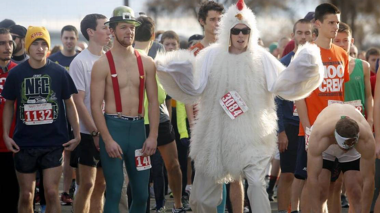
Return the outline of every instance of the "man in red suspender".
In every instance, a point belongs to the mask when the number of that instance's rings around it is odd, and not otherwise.
[[[112,49],[103,56],[94,64],[91,79],[91,104],[92,114],[96,125],[101,134],[100,143],[100,153],[106,184],[107,197],[104,209],[104,213],[119,213],[118,205],[120,200],[122,186],[124,178],[122,169],[124,159],[132,190],[133,201],[129,212],[134,213],[145,212],[148,195],[149,168],[151,168],[149,156],[156,152],[159,118],[159,107],[157,93],[156,70],[154,62],[150,57],[142,56],[132,47],[135,33],[135,27],[141,24],[135,20],[133,10],[125,5],[114,9],[112,18],[106,23],[110,28],[115,41]],[[150,133],[147,139],[145,136],[143,99],[145,88],[149,104],[148,110],[150,125]],[[101,106],[105,100],[105,114],[103,114]]]

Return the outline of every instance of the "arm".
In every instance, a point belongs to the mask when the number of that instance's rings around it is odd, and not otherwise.
[[[365,90],[365,98],[366,96],[365,108],[367,116],[367,120],[372,130],[373,122],[373,97],[371,93],[370,73],[370,68],[368,62],[366,62],[362,61],[363,67],[364,76]]]
[[[90,88],[91,92],[91,106],[92,114],[95,124],[97,128],[101,133],[102,138],[105,144],[106,150],[109,157],[122,159],[123,152],[120,147],[113,139],[110,134],[106,125],[105,119],[101,108],[104,98],[105,89],[107,76],[108,72],[107,71],[107,67],[102,67],[102,61],[104,65],[104,62],[100,59],[94,63],[91,75],[91,84]]]
[[[156,77],[156,69],[153,60],[149,57],[148,65],[146,71],[146,90],[148,101],[148,108],[149,120],[150,130],[149,135],[144,144],[142,149],[142,153],[146,156],[150,156],[156,152],[157,144],[158,131],[159,121],[159,114],[158,93]]]
[[[79,125],[78,114],[72,97],[69,97],[71,98],[65,100],[65,102],[67,114],[68,119],[71,126],[73,129],[74,137],[75,138],[64,144],[62,145],[66,148],[64,149],[72,152],[75,148],[79,143],[81,139]]]
[[[73,95],[73,99],[76,106],[78,112],[79,118],[83,123],[86,128],[89,132],[95,131],[97,132],[98,131],[92,117],[87,109],[86,105],[84,104],[85,92],[86,91],[79,90],[78,93]],[[99,150],[99,136],[93,138],[96,146]]]
[[[16,103],[12,100],[6,100],[3,111],[3,138],[6,146],[8,150],[13,151],[11,152],[15,153],[19,152],[20,149],[13,139],[9,137],[9,134],[13,117],[14,111],[14,103]]]
[[[363,179],[363,189],[361,198],[362,208],[362,212],[370,212],[371,202],[372,204],[372,199],[374,191],[374,185],[375,163],[375,142],[372,133],[371,129],[366,125],[367,130],[361,132],[360,137],[363,139],[358,142],[356,147],[357,151],[361,154],[360,165],[360,172]],[[365,135],[361,133],[365,131]]]
[[[374,124],[375,134],[376,148],[376,152],[377,158],[379,158],[380,160],[380,83],[378,83],[375,85],[374,104],[373,114]],[[377,78],[380,79],[380,68],[377,73]]]
[[[283,115],[283,104],[284,100],[282,100],[278,97],[276,97],[275,100],[277,107],[278,125],[278,148],[281,154],[283,152],[287,149],[288,143],[288,139],[285,130]]]
[[[305,99],[303,99],[295,102],[298,111],[299,117],[303,128],[306,133],[306,127],[310,128],[310,122],[308,117],[308,113],[306,104]]]

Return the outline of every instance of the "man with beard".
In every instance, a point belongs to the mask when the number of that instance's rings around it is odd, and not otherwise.
[[[122,187],[124,179],[123,170],[123,160],[124,160],[130,182],[133,199],[130,209],[130,213],[141,213],[146,211],[146,201],[148,197],[149,168],[151,168],[149,156],[155,153],[157,146],[157,142],[159,119],[159,107],[157,94],[156,69],[152,58],[140,54],[133,47],[135,28],[141,24],[135,20],[133,10],[125,6],[121,6],[114,9],[112,18],[105,24],[109,26],[114,39],[114,46],[94,64],[91,79],[91,104],[92,114],[97,128],[101,133],[100,144],[100,153],[106,184],[107,197],[104,209],[104,213],[118,213]],[[149,105],[148,109],[150,128],[149,135],[146,139],[144,124],[144,94],[145,88]],[[105,103],[105,115],[102,109],[103,99]]]
[[[265,188],[265,171],[276,145],[276,131],[277,127],[274,100],[274,94],[289,100],[295,100],[306,96],[319,85],[323,77],[323,68],[319,54],[319,50],[315,45],[309,44],[299,51],[298,55],[286,69],[280,62],[257,44],[258,34],[254,13],[240,0],[237,4],[230,7],[221,19],[217,42],[201,51],[196,57],[190,52],[185,50],[168,53],[157,58],[158,75],[163,86],[170,96],[177,100],[190,104],[196,102],[200,99],[198,119],[192,131],[192,143],[190,155],[194,160],[196,172],[191,194],[190,201],[193,212],[210,213],[216,213],[216,207],[221,202],[222,188],[222,183],[239,180],[244,176],[249,184],[248,195],[253,212],[267,213],[271,211]]]
[[[2,169],[2,181],[0,181],[0,187],[2,191],[0,194],[0,200],[3,207],[5,207],[4,212],[17,213],[17,207],[18,195],[19,193],[17,179],[14,166],[13,153],[9,151],[5,145],[3,137],[0,137],[0,166]],[[0,92],[2,92],[5,82],[10,70],[18,64],[11,61],[12,52],[14,43],[11,36],[10,32],[4,28],[0,28]],[[0,119],[2,120],[4,104],[5,104],[5,99],[0,95]],[[0,122],[0,134],[3,135],[3,124],[4,123]],[[10,133],[10,138],[13,134],[14,128],[14,122],[12,122],[12,127]]]
[[[12,61],[16,63],[17,64],[19,64],[27,60],[30,57],[26,54],[25,47],[25,37],[27,30],[26,28],[20,25],[14,25],[10,27],[10,32],[12,36],[12,38],[15,43],[16,48],[13,52]]]

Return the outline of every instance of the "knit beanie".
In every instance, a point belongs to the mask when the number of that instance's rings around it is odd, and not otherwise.
[[[38,39],[42,39],[46,41],[48,45],[48,48],[50,48],[50,35],[46,28],[45,27],[29,26],[25,38],[25,49],[27,53],[28,53],[30,45],[36,40]]]

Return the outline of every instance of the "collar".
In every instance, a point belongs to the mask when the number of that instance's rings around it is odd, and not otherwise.
[[[9,70],[9,66],[11,62],[11,60],[9,60],[8,64],[4,67],[0,66],[1,70],[2,75],[3,74],[8,72]]]

